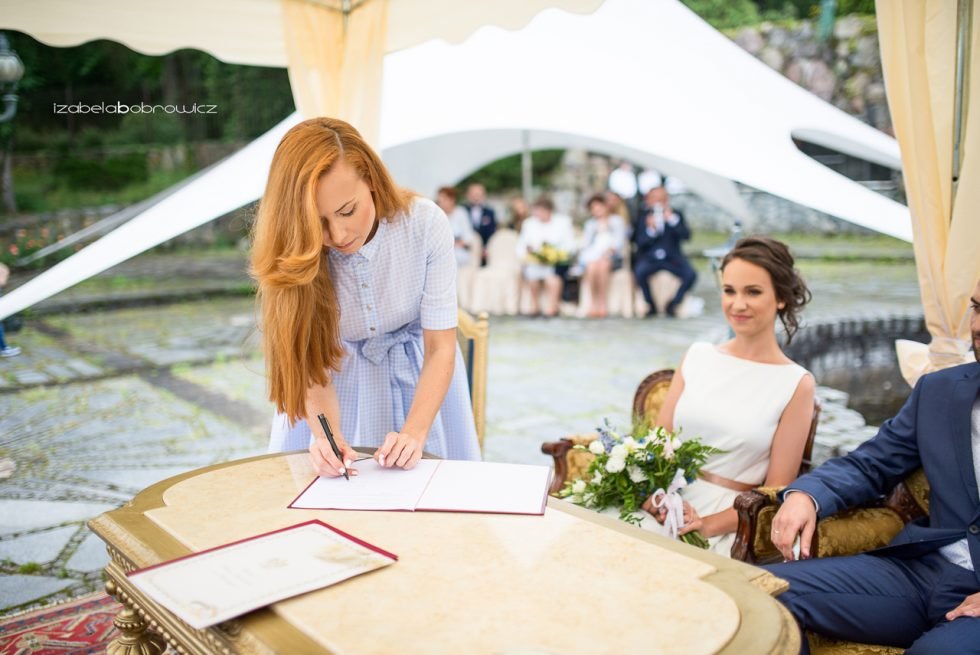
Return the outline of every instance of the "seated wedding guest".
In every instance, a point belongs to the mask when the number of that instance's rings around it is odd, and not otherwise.
[[[649,277],[662,270],[666,270],[679,278],[682,282],[674,297],[665,308],[667,316],[674,316],[685,295],[695,283],[698,276],[682,251],[681,242],[690,239],[691,233],[681,213],[671,208],[665,187],[656,187],[648,192],[633,231],[633,239],[636,245],[636,252],[633,262],[633,268],[636,281],[649,308],[647,316],[654,316],[658,312],[650,290]]]
[[[479,253],[470,253],[471,241],[474,234],[474,230],[471,224],[466,210],[456,204],[457,195],[454,187],[441,187],[437,193],[436,203],[447,215],[453,233],[457,266],[463,266],[470,261],[471,256],[479,256]]]
[[[481,263],[485,264],[486,260],[485,249],[490,238],[497,229],[497,222],[495,212],[486,202],[486,191],[484,185],[474,182],[467,187],[466,196],[466,202],[463,206],[469,214],[472,227],[480,235],[484,249],[481,255]]]
[[[377,447],[374,456],[383,467],[413,468],[424,451],[450,459],[480,459],[466,376],[456,339],[457,309],[453,239],[448,219],[434,203],[396,186],[383,162],[351,125],[333,118],[313,118],[291,128],[277,147],[257,216],[251,258],[251,271],[258,284],[258,303],[270,398],[276,406],[269,447],[272,452],[308,448],[315,471],[324,477],[356,472],[351,465],[357,457],[351,446]],[[343,454],[336,458],[317,417],[324,414]]]
[[[595,194],[588,200],[587,207],[591,216],[585,223],[583,233],[583,246],[579,253],[578,261],[583,270],[582,283],[589,286],[591,305],[588,317],[605,317],[607,313],[607,300],[611,273],[622,266],[626,239],[626,223],[620,215],[610,214],[609,208],[602,194]]]
[[[519,232],[524,221],[530,214],[530,210],[526,201],[523,197],[517,196],[512,199],[509,204],[509,212],[510,228]]]
[[[626,221],[628,226],[632,224],[632,215],[630,209],[624,199],[612,190],[608,190],[603,195],[609,208],[610,214],[620,215]]]
[[[541,313],[540,303],[541,287],[543,283],[546,294],[545,316],[555,316],[558,312],[563,282],[556,270],[556,265],[569,261],[575,249],[575,236],[570,216],[555,213],[552,201],[547,198],[540,198],[532,204],[532,215],[524,221],[519,236],[517,247],[517,255],[525,262],[522,273],[530,294],[531,302],[531,315],[535,316]]]
[[[723,452],[710,456],[699,478],[681,491],[684,501],[684,524],[681,534],[696,530],[709,540],[713,552],[729,556],[738,520],[732,503],[739,493],[760,486],[784,485],[795,478],[800,467],[814,407],[815,378],[783,353],[776,337],[775,320],[782,322],[788,344],[798,328],[801,308],[810,300],[810,293],[796,269],[789,249],[782,242],[766,237],[741,238],[722,261],[722,310],[735,337],[721,344],[695,343],[689,348],[674,375],[656,423],[669,430],[682,430],[681,439],[695,437]],[[664,511],[655,509],[653,497],[643,505],[661,521]]]
[[[766,567],[791,585],[779,598],[794,616],[801,628],[837,639],[904,648],[909,655],[980,653],[980,368],[980,280],[971,296],[970,331],[976,361],[922,376],[899,413],[881,425],[877,434],[846,456],[833,459],[792,483],[782,495],[783,503],[772,522],[771,540],[787,560],[794,560],[793,545],[798,536],[801,560]],[[809,559],[817,519],[870,502],[890,492],[896,484],[921,467],[929,483],[929,518],[908,523],[886,547],[854,556]],[[803,637],[801,653],[809,653],[808,642]]]

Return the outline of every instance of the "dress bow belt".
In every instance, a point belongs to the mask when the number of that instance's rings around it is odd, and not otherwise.
[[[392,332],[365,339],[361,347],[361,354],[375,365],[380,365],[387,357],[390,351],[396,346],[422,339],[422,328],[418,321],[405,325]]]

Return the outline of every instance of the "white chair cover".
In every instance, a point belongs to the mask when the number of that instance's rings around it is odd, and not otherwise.
[[[521,262],[516,253],[518,238],[517,232],[508,228],[501,228],[494,233],[487,245],[487,265],[476,270],[472,277],[472,287],[470,300],[471,312],[478,313],[482,311],[497,315],[515,315],[518,311],[520,296]]]

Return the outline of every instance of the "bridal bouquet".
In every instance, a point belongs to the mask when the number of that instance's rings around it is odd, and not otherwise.
[[[708,541],[696,531],[678,537],[677,532],[683,525],[683,508],[679,490],[695,479],[709,456],[722,451],[703,444],[697,438],[681,441],[677,433],[666,431],[661,427],[653,428],[645,421],[635,422],[629,435],[619,435],[606,420],[599,430],[599,437],[587,446],[577,445],[575,449],[588,450],[595,456],[584,478],[567,482],[558,495],[580,505],[597,510],[613,507],[620,507],[620,519],[638,525],[643,519],[641,506],[648,497],[653,496],[657,507],[666,507],[667,515],[664,525],[670,535],[692,545],[707,548]]]
[[[553,266],[565,264],[570,261],[569,253],[564,250],[560,249],[549,243],[544,242],[539,249],[530,253],[530,258],[536,263]]]

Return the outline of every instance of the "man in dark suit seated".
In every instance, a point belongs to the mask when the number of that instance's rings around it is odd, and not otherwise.
[[[682,213],[670,207],[667,191],[661,186],[648,191],[644,204],[639,213],[633,232],[633,239],[636,245],[636,254],[633,261],[633,269],[636,281],[649,308],[647,316],[656,315],[657,311],[650,288],[649,277],[662,270],[668,271],[681,279],[681,284],[673,299],[666,306],[667,315],[672,316],[696,281],[697,275],[681,249],[681,242],[690,238],[691,234]]]
[[[883,424],[876,436],[845,456],[830,461],[791,484],[783,494],[783,504],[772,522],[772,541],[787,560],[793,559],[793,543],[799,534],[801,560],[765,567],[790,583],[790,589],[779,597],[803,628],[832,638],[908,648],[907,653],[980,654],[980,397],[980,281],[971,298],[970,329],[976,361],[923,376],[898,414]],[[862,555],[809,560],[810,544],[818,518],[877,499],[921,466],[930,484],[929,517],[907,525],[888,546]],[[801,652],[809,653],[805,637]]]
[[[466,196],[467,202],[463,205],[470,217],[474,230],[480,235],[483,246],[483,252],[481,256],[481,266],[486,264],[486,246],[490,238],[496,230],[497,224],[494,209],[486,204],[486,193],[485,188],[482,184],[474,183],[467,187]]]

